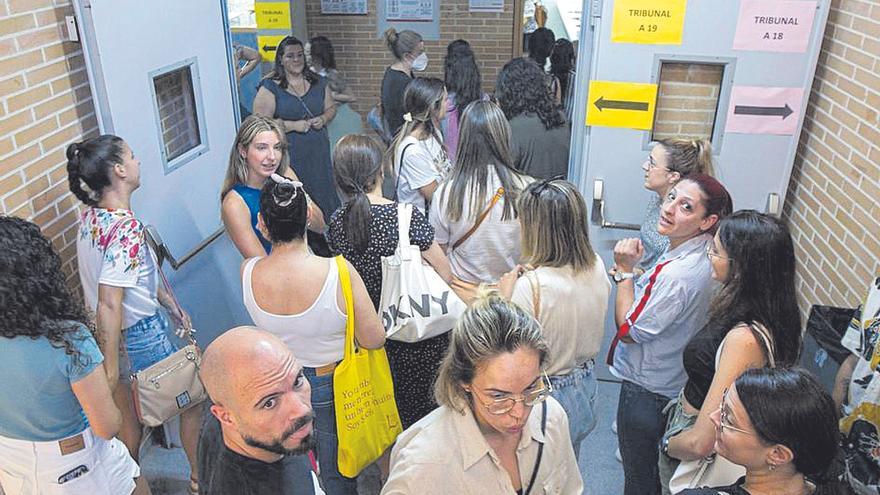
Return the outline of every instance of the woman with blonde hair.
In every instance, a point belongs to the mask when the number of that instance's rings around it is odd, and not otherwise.
[[[466,108],[461,118],[461,132],[457,160],[448,181],[438,188],[436,201],[431,205],[430,220],[435,229],[435,239],[448,253],[453,273],[458,280],[457,285],[492,283],[517,265],[520,255],[519,237],[520,225],[516,217],[516,201],[523,189],[532,179],[516,171],[512,166],[510,150],[510,127],[502,111],[496,104],[486,101],[474,101]]]
[[[404,91],[413,79],[413,71],[424,71],[427,66],[428,60],[421,35],[411,30],[396,31],[393,27],[384,32],[384,38],[386,46],[395,60],[385,71],[381,86],[381,105],[387,130],[391,136],[395,136],[404,123],[403,115],[406,111],[404,107]]]
[[[441,365],[435,387],[435,395],[440,407],[401,434],[392,452],[390,476],[382,491],[382,495],[469,493],[525,494],[556,493],[575,495],[582,493],[583,485],[568,433],[568,420],[562,407],[550,395],[552,387],[543,368],[547,363],[548,350],[539,325],[526,311],[493,292],[483,292],[463,315],[452,331],[450,347]]]
[[[404,105],[404,124],[394,138],[386,155],[386,168],[393,171],[395,190],[395,199],[401,202],[412,204],[425,214],[434,192],[447,175],[450,165],[440,129],[440,122],[446,114],[447,104],[447,95],[443,82],[436,78],[416,78],[408,85],[403,95]]]
[[[598,385],[594,372],[594,360],[601,346],[611,285],[607,277],[604,261],[591,247],[586,220],[588,212],[584,199],[573,184],[563,180],[551,180],[532,183],[519,197],[518,206],[521,233],[522,265],[505,275],[499,284],[502,294],[519,304],[538,320],[550,351],[546,369],[553,387],[553,397],[558,400],[568,415],[571,439],[576,459],[581,444],[595,426],[594,406]]]
[[[651,268],[669,244],[669,239],[657,232],[657,225],[663,200],[673,185],[692,174],[703,174],[714,176],[714,170],[711,143],[704,139],[667,138],[657,142],[642,166],[645,173],[645,188],[655,193],[648,205],[646,214],[640,230],[640,237],[646,253],[638,266],[639,273]]]
[[[225,178],[221,191],[221,217],[230,238],[245,259],[257,256],[263,256],[271,251],[271,243],[263,237],[257,228],[257,215],[259,211],[259,197],[261,188],[267,179],[274,173],[296,179],[296,174],[290,170],[290,161],[287,142],[282,128],[275,120],[259,115],[251,115],[242,122],[230,151],[230,155]],[[310,202],[309,211],[310,228],[318,232],[323,231],[323,214],[317,206]]]

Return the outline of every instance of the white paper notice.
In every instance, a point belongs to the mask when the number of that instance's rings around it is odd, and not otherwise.
[[[321,0],[321,14],[367,14],[367,0]]]
[[[482,12],[499,13],[504,11],[504,0],[469,0],[469,12]]]
[[[435,0],[386,0],[386,19],[390,21],[429,21],[433,20],[434,14],[434,4]]]

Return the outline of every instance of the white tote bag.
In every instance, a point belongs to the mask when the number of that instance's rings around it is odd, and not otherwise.
[[[380,303],[380,312],[387,338],[399,341],[413,343],[437,336],[449,331],[467,307],[436,272],[432,267],[423,262],[419,247],[410,244],[409,231],[412,213],[412,205],[400,203],[398,207],[398,245],[394,255],[382,258],[382,285]]]

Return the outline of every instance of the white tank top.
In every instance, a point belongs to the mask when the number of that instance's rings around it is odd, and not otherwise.
[[[335,259],[329,259],[329,270],[320,293],[312,305],[302,313],[290,315],[282,315],[266,312],[257,305],[252,290],[252,276],[253,268],[260,257],[255,257],[246,262],[242,279],[244,304],[256,326],[275,335],[288,345],[298,360],[306,367],[318,367],[342,360],[344,353],[344,343],[347,318],[337,305],[337,296],[339,277]]]

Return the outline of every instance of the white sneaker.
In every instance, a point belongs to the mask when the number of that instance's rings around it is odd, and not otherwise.
[[[617,420],[614,420],[611,426],[611,430],[616,436],[618,432]]]
[[[615,459],[616,457],[617,461],[622,463],[622,458],[619,447],[618,449],[617,447],[615,454]]]

